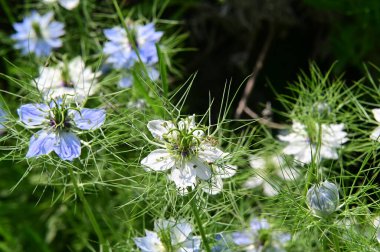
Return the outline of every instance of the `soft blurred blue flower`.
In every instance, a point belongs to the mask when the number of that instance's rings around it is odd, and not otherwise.
[[[4,132],[5,128],[5,127],[2,123],[6,121],[6,114],[2,108],[0,106],[0,134]]]
[[[58,48],[62,46],[62,42],[59,37],[65,34],[64,28],[64,24],[56,21],[52,21],[53,17],[53,12],[49,12],[42,16],[34,10],[30,16],[24,18],[23,22],[13,24],[14,28],[17,32],[10,37],[15,40],[16,40],[16,44],[13,46],[17,49],[20,49],[24,55],[34,52],[36,56],[40,57],[43,56],[48,56],[54,48]]]
[[[287,233],[279,232],[273,232],[270,230],[270,226],[267,220],[265,219],[254,218],[250,223],[250,229],[245,230],[241,232],[236,232],[232,233],[232,239],[235,244],[239,246],[244,248],[244,251],[250,252],[273,251],[280,252],[285,251],[284,248],[285,244],[291,239],[291,235]],[[267,230],[268,234],[270,234],[271,238],[267,240],[262,240],[261,234],[263,230]],[[270,241],[270,243],[267,242]]]
[[[126,30],[121,27],[116,27],[104,30],[104,34],[109,41],[105,43],[103,51],[107,56],[107,61],[105,62],[112,64],[114,68],[118,69],[127,68],[131,68],[138,59],[139,54],[142,63],[149,65],[154,64],[158,62],[158,57],[155,45],[160,39],[164,33],[155,30],[153,22],[145,25],[129,25],[130,32],[137,48],[138,54],[134,50],[132,44],[129,39]]]
[[[62,159],[71,161],[75,158],[80,157],[81,149],[80,139],[71,131],[75,129],[88,130],[92,130],[101,127],[105,120],[106,112],[102,109],[90,109],[84,108],[79,110],[66,107],[61,101],[54,101],[49,104],[51,105],[41,104],[30,104],[22,105],[18,110],[18,114],[21,122],[22,122],[29,128],[44,128],[35,133],[31,138],[28,152],[26,155],[27,158],[48,154],[53,151]]]

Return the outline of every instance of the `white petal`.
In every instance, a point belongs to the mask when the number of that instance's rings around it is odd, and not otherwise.
[[[372,112],[376,121],[379,122],[380,122],[380,109],[372,109]]]
[[[338,154],[335,148],[333,148],[327,147],[322,145],[320,149],[320,154],[321,158],[332,159],[336,160],[337,158],[338,160]]]
[[[191,233],[192,232],[192,228],[190,224],[185,221],[182,220],[175,224],[173,228],[171,230],[171,239],[172,245],[183,243]]]
[[[168,134],[169,131],[174,128],[174,124],[173,123],[169,121],[159,120],[153,120],[148,122],[147,126],[153,137],[163,140],[163,136],[164,134]]]
[[[371,134],[370,137],[371,139],[376,141],[380,141],[380,126],[376,128],[375,129]]]
[[[171,168],[175,165],[175,160],[170,153],[166,152],[168,151],[164,149],[158,149],[153,151],[146,157],[141,161],[141,164],[147,167],[152,170],[157,171],[163,171],[167,170]]]
[[[258,176],[252,176],[254,177],[250,177],[244,184],[244,187],[247,188],[255,188],[263,184],[264,181],[262,177]]]
[[[191,187],[192,189],[195,187],[196,181],[196,173],[195,169],[189,169],[187,166],[186,168],[178,169],[177,168],[173,169],[171,173],[168,177],[170,180],[174,182],[177,188],[181,192],[184,194],[187,193],[187,187]]]
[[[300,177],[300,175],[299,171],[294,168],[287,167],[283,167],[285,168],[282,168],[277,171],[277,175],[284,180],[289,181],[295,180],[296,179]]]
[[[252,155],[250,155],[249,158],[249,162],[250,166],[254,169],[258,169],[262,170],[265,169],[266,165],[266,160],[263,158],[258,156]]]
[[[264,182],[263,185],[263,191],[266,196],[270,197],[274,196],[278,194],[278,190],[269,183],[268,182]]]
[[[222,166],[213,166],[214,168],[215,174],[221,178],[229,178],[235,175],[237,170],[237,166],[233,165],[226,165]]]
[[[207,180],[211,178],[211,170],[209,165],[203,161],[197,158],[193,158],[185,164],[190,168],[188,169],[194,169],[196,172],[197,177],[198,177],[203,180]]]
[[[60,5],[68,10],[72,10],[73,9],[79,5],[80,0],[59,0]]]
[[[202,182],[202,190],[211,195],[215,195],[221,192],[223,188],[223,182],[220,176],[213,176],[210,181],[206,181]]]
[[[209,144],[201,144],[200,149],[198,153],[199,157],[200,158],[209,163],[212,163],[219,159],[220,159],[226,156],[226,153],[225,153],[219,149]]]

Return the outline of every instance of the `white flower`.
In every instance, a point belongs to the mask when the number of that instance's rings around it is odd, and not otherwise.
[[[167,175],[169,179],[174,182],[176,186],[182,194],[186,194],[189,187],[193,189],[197,183],[197,178],[205,181],[212,178],[212,173],[211,164],[228,155],[213,145],[205,135],[203,130],[195,124],[194,116],[190,116],[175,124],[171,121],[157,120],[150,121],[147,126],[153,136],[160,142],[163,148],[154,150],[146,157],[140,163],[147,168],[145,170],[162,171],[166,171],[171,169],[171,174]]]
[[[318,161],[322,158],[329,159],[338,159],[338,154],[337,149],[341,147],[344,143],[348,141],[347,134],[344,130],[344,124],[327,124],[315,125],[316,132],[314,132],[314,137],[309,135],[306,130],[306,126],[294,120],[292,127],[292,132],[286,136],[280,135],[278,136],[281,141],[288,142],[288,145],[283,149],[283,153],[289,155],[293,155],[296,160],[304,164],[309,164],[314,159]],[[320,145],[317,149],[317,144],[320,138]],[[318,149],[320,153],[316,153]],[[322,132],[319,132],[320,128]]]
[[[192,229],[191,225],[184,220],[176,221],[172,219],[168,220],[160,220],[155,220],[154,227],[154,231],[145,230],[147,236],[134,238],[135,244],[144,252],[164,252],[168,251],[179,252],[191,252],[199,250],[201,241],[199,237],[195,236],[194,238],[192,235]]]
[[[374,131],[371,133],[370,138],[373,140],[380,141],[380,126],[376,127]],[[380,123],[380,109],[373,109],[372,112],[376,121]]]
[[[75,8],[79,5],[80,1],[81,0],[42,0],[44,3],[49,4],[58,2],[61,6],[68,10],[71,10]]]
[[[266,158],[262,157],[256,156],[251,155],[249,161],[250,165],[257,173],[256,175],[250,178],[245,182],[244,186],[247,188],[255,188],[259,186],[263,186],[263,193],[267,196],[274,196],[278,194],[278,188],[273,183],[273,177],[274,176],[286,181],[296,180],[299,176],[298,171],[294,168],[286,166],[286,163],[283,157],[275,155]],[[268,181],[272,181],[271,183]]]
[[[83,101],[88,95],[93,95],[97,87],[97,78],[102,73],[98,72],[92,72],[91,68],[85,66],[85,64],[81,57],[78,56],[66,64],[61,62],[55,66],[47,67],[40,67],[40,76],[34,80],[39,90],[42,91],[47,99],[59,97],[66,95],[70,97],[75,97],[77,101]]]

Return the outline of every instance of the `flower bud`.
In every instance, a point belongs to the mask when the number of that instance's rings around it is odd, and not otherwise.
[[[314,214],[320,217],[323,217],[332,213],[337,210],[339,202],[339,196],[338,187],[333,183],[326,181],[322,183],[314,185],[308,190],[307,195],[307,204]]]

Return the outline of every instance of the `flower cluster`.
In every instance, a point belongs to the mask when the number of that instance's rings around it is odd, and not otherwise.
[[[134,241],[137,247],[141,249],[142,252],[164,252],[168,251],[179,252],[194,252],[200,250],[201,240],[198,236],[192,236],[192,228],[190,224],[184,220],[176,221],[172,219],[166,220],[160,219],[155,221],[154,226],[154,231],[145,230],[146,236],[134,238]]]
[[[22,105],[18,110],[18,114],[21,122],[28,128],[43,128],[31,137],[28,153],[26,155],[27,158],[48,154],[53,151],[62,159],[71,161],[75,158],[79,157],[81,152],[81,147],[80,140],[73,131],[78,130],[93,130],[102,126],[105,120],[106,113],[104,109],[72,108],[65,105],[64,100],[54,100],[47,104],[30,104]]]
[[[131,69],[135,64],[137,62],[141,61],[146,67],[149,78],[155,81],[158,77],[158,73],[154,66],[158,61],[158,55],[156,49],[156,44],[162,36],[164,32],[156,31],[153,23],[149,23],[145,25],[133,24],[128,24],[128,33],[123,27],[115,27],[104,30],[104,34],[109,41],[105,43],[103,51],[107,58],[106,62],[112,65],[116,69]],[[129,87],[132,83],[132,76],[129,72],[123,74],[124,76],[119,83],[119,87]]]
[[[53,20],[54,12],[49,12],[42,16],[34,10],[29,17],[24,18],[23,22],[19,23],[15,23],[13,26],[17,32],[11,36],[17,43],[13,46],[17,49],[21,49],[21,53],[25,55],[31,53],[35,53],[35,55],[39,57],[43,56],[47,56],[51,53],[52,49],[58,48],[62,46],[62,40],[59,38],[65,34],[64,28],[64,24]]]
[[[314,131],[299,122],[293,121],[292,130],[288,135],[279,135],[280,140],[289,143],[283,150],[283,153],[289,155],[293,155],[295,159],[303,164],[309,164],[314,160],[318,161],[323,158],[328,159],[338,159],[338,154],[337,149],[341,148],[342,145],[348,141],[347,134],[344,130],[344,124],[315,124]],[[320,146],[316,144],[320,142]]]
[[[189,188],[193,189],[198,182],[197,178],[204,181],[212,179],[213,181],[208,187],[204,187],[206,192],[215,193],[220,191],[223,185],[221,178],[229,177],[233,175],[235,169],[228,165],[226,170],[225,166],[220,166],[216,163],[228,155],[215,146],[215,144],[211,138],[205,135],[205,129],[196,125],[194,115],[181,120],[176,124],[170,121],[158,120],[150,121],[147,126],[152,134],[160,143],[156,144],[162,147],[153,151],[141,161],[141,164],[151,170],[158,171],[166,171],[171,169],[171,173],[168,178],[173,181],[178,189],[182,194],[186,194]]]
[[[85,66],[83,59],[79,56],[68,62],[59,62],[56,66],[44,67],[40,67],[40,76],[34,80],[38,88],[45,96],[46,100],[53,98],[66,96],[70,98],[75,98],[75,100],[81,102],[89,95],[93,95],[97,87],[97,78],[102,73],[98,72],[92,72],[91,68]]]

